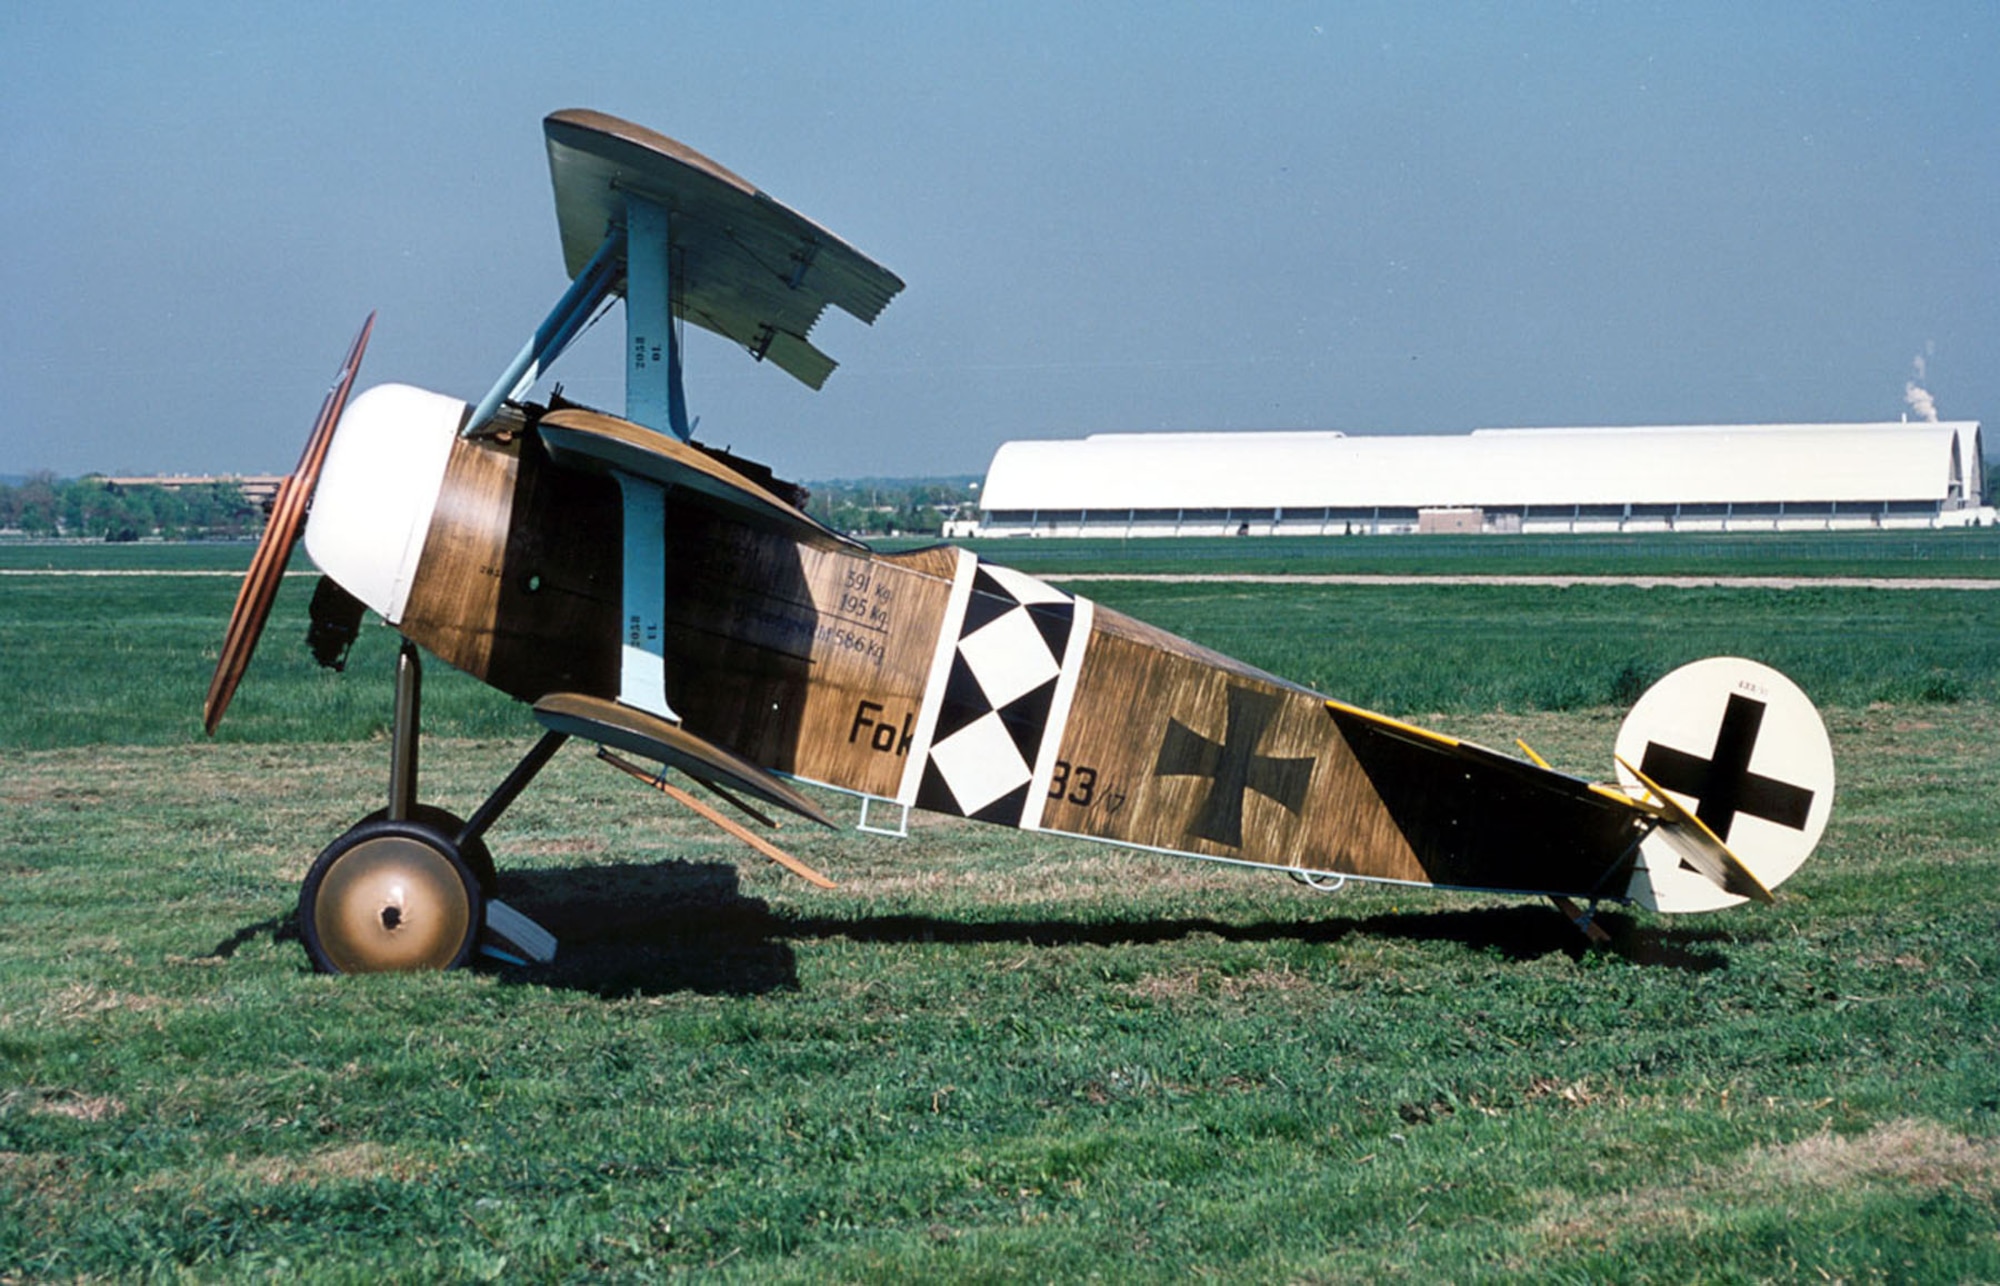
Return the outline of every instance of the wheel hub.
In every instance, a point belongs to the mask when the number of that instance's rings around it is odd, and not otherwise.
[[[340,854],[325,873],[312,913],[319,944],[335,967],[342,973],[451,968],[473,928],[474,905],[449,856],[414,837],[392,834],[369,837]]]

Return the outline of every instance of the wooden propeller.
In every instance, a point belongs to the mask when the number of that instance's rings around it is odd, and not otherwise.
[[[220,656],[204,704],[204,729],[212,736],[246,670],[274,602],[286,566],[303,525],[334,432],[354,382],[376,316],[372,311],[359,331],[326,397],[296,468],[279,486],[270,514],[232,610]]]

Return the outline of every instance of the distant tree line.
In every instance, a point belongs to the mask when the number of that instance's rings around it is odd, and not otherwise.
[[[253,536],[262,529],[266,513],[233,483],[195,484],[173,489],[152,485],[119,486],[98,475],[64,480],[44,471],[14,484],[0,482],[0,532],[39,538],[64,537],[118,542],[145,539],[215,539]],[[842,480],[810,483],[809,514],[836,530],[868,535],[938,535],[947,519],[976,516],[978,482],[975,478]]]
[[[945,521],[957,516],[976,517],[978,481],[969,477],[941,479],[867,479],[809,483],[808,514],[837,531],[866,535],[938,535]]]
[[[171,489],[153,485],[117,486],[100,477],[65,480],[43,471],[17,484],[0,483],[0,530],[35,537],[67,537],[128,542],[149,537],[168,539],[218,539],[251,536],[261,530],[265,516],[262,507],[248,500],[235,483],[222,482]],[[808,484],[811,496],[807,506],[810,515],[836,530],[866,535],[937,535],[947,519],[977,517],[979,484],[974,478],[841,480]],[[2000,494],[2000,462],[1985,463],[1987,503]]]
[[[0,529],[34,537],[67,537],[118,542],[153,537],[168,539],[216,539],[255,535],[265,522],[264,510],[247,499],[238,485],[227,481],[171,489],[155,485],[118,486],[99,476],[65,480],[43,471],[17,484],[0,483]]]

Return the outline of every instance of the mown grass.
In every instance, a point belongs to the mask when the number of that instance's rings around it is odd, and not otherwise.
[[[2000,578],[2000,527],[1897,532],[1729,533],[1333,537],[993,539],[958,542],[999,563],[1038,573],[1080,572],[1453,575],[1478,574],[1939,577]],[[0,540],[0,569],[102,569],[173,568],[240,570],[248,565],[253,542],[139,543]],[[935,540],[905,537],[875,541],[883,549],[919,548]],[[295,571],[309,567],[301,553],[293,558]]]
[[[46,747],[83,744],[173,744],[201,739],[200,712],[238,586],[234,575],[196,576],[0,576],[0,692],[0,747]],[[218,733],[224,740],[350,740],[386,736],[392,712],[391,674],[398,641],[394,632],[375,624],[365,627],[344,674],[321,670],[304,645],[313,578],[288,575],[253,663]],[[441,664],[425,670],[424,709],[427,728],[457,736],[512,735],[523,726],[524,713],[514,703]]]
[[[249,541],[157,542],[114,543],[82,540],[0,541],[0,570],[220,571],[240,575],[247,568],[256,543]],[[291,567],[301,571],[311,566],[302,555],[296,555]]]
[[[1855,706],[1881,701],[1939,704],[2000,699],[2000,591],[1821,588],[1790,590],[1491,586],[1318,586],[1106,581],[1073,587],[1106,604],[1345,700],[1397,715],[1628,706],[1650,682],[1685,661],[1716,654],[1750,655],[1787,671],[1819,702]],[[17,695],[0,705],[0,747],[37,748],[86,744],[184,744],[200,738],[199,712],[237,585],[227,576],[0,577],[0,688]],[[384,737],[390,721],[394,631],[366,626],[343,675],[318,669],[303,645],[312,578],[288,577],[256,659],[219,732],[227,741],[338,741]],[[517,705],[440,664],[426,669],[425,724],[442,737],[516,736],[528,721]]]
[[[1036,573],[1094,572],[1328,574],[1485,574],[1777,576],[2000,576],[2000,528],[1908,532],[1726,533],[1331,537],[996,539],[961,542],[994,561]]]
[[[0,1280],[87,1277],[386,1279],[1042,1279],[1993,1280],[2000,1277],[2000,973],[1990,595],[1865,592],[1326,590],[1097,585],[1097,598],[1336,692],[1430,683],[1392,707],[1498,746],[1520,734],[1565,769],[1601,773],[1620,712],[1589,685],[1710,650],[1748,651],[1789,666],[1828,707],[1842,787],[1826,843],[1772,906],[1674,920],[1612,912],[1613,948],[1593,953],[1545,906],[1364,887],[1326,898],[1274,877],[920,818],[906,841],[785,829],[780,840],[843,885],[823,893],[775,870],[571,748],[493,833],[507,898],[559,932],[563,954],[548,969],[341,980],[310,975],[286,922],[311,856],[385,792],[389,634],[371,629],[348,676],[318,676],[297,644],[308,582],[293,581],[222,741],[201,741],[193,721],[234,585],[209,580],[0,582],[0,980]],[[432,665],[423,795],[467,812],[532,739],[523,711]],[[1926,699],[1869,695],[1900,649],[1961,686]]]
[[[1282,586],[1098,582],[1073,587],[1110,606],[1345,700],[1397,714],[1628,706],[1655,680],[1680,664],[1709,655],[1748,655],[1788,672],[1820,703],[1857,706],[1879,701],[1929,703],[2000,699],[2000,593],[1814,587],[1788,590],[1599,586],[1556,588],[1477,585],[1385,586]]]
[[[1980,702],[1930,721],[1893,709],[1833,713],[1847,791],[1821,855],[1787,886],[1780,905],[1671,922],[1614,914],[1615,949],[1587,954],[1552,911],[1491,900],[1362,888],[1327,899],[1278,878],[1067,845],[939,819],[899,843],[848,834],[787,839],[844,885],[825,894],[757,864],[573,751],[496,833],[509,897],[562,934],[564,955],[548,969],[348,980],[311,977],[283,925],[310,851],[380,793],[379,747],[305,745],[38,751],[15,757],[1,791],[0,1276],[301,1274],[320,1279],[647,1277],[684,1269],[746,1280],[937,1278],[1529,1279],[1992,1279],[2000,1270],[2000,1148],[1991,746],[2000,712]],[[519,745],[467,741],[429,746],[429,796],[465,809],[504,769]],[[1469,719],[1458,729],[1496,741],[1518,731],[1567,763],[1600,754],[1610,716]]]

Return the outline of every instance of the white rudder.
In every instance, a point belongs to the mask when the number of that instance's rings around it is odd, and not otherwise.
[[[1766,889],[1775,888],[1806,860],[1824,831],[1832,804],[1835,774],[1831,743],[1817,710],[1795,683],[1771,667],[1739,657],[1716,657],[1688,664],[1665,676],[1642,696],[1621,726],[1615,748],[1619,783],[1637,798],[1648,793],[1637,774],[1658,785],[1701,822]],[[1626,894],[1647,909],[1671,913],[1715,910],[1745,901],[1688,863],[1667,831],[1669,823],[1645,841]]]

